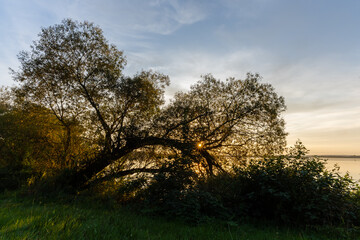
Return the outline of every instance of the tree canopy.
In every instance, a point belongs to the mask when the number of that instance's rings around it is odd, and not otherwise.
[[[170,102],[165,105],[164,96],[165,88],[170,84],[169,77],[161,73],[150,71],[142,71],[133,76],[125,76],[123,72],[126,62],[123,52],[107,42],[100,28],[89,22],[78,22],[67,19],[58,24],[41,30],[38,40],[34,41],[30,51],[24,51],[19,54],[20,68],[12,71],[13,77],[20,85],[14,90],[18,99],[25,103],[30,103],[43,109],[57,119],[57,124],[63,128],[64,138],[62,150],[62,161],[72,161],[72,146],[80,141],[87,144],[86,151],[94,153],[89,155],[76,153],[81,158],[75,166],[70,164],[76,171],[76,184],[81,185],[98,176],[111,166],[118,166],[113,171],[105,173],[106,177],[113,176],[123,176],[138,172],[156,172],[164,162],[169,162],[176,156],[185,156],[192,159],[191,167],[196,168],[205,176],[228,170],[228,166],[235,164],[242,159],[251,156],[267,156],[281,153],[285,145],[284,123],[281,114],[285,109],[284,99],[276,94],[273,87],[269,84],[261,83],[261,77],[257,74],[248,73],[245,79],[229,78],[225,81],[218,80],[210,74],[205,75],[186,92],[178,92]]]

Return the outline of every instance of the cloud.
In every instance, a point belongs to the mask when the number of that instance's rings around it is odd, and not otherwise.
[[[172,33],[182,26],[200,21],[206,17],[204,10],[201,5],[193,1],[184,1],[176,0],[166,1],[158,0],[154,1],[138,0],[126,0],[120,1],[108,0],[104,0],[100,2],[96,0],[92,0],[84,1],[68,1],[64,3],[63,1],[52,1],[38,0],[38,4],[45,8],[53,14],[61,18],[68,16],[82,20],[87,20],[94,21],[105,29],[114,30],[117,34],[132,35],[138,35],[150,33],[166,35]]]
[[[202,3],[206,3],[204,1],[200,1],[196,2],[187,0],[159,0],[151,2],[151,5],[156,6],[165,15],[167,19],[171,19],[180,24],[192,24],[199,21],[203,20],[206,16],[206,12],[204,11],[208,8]]]
[[[255,19],[260,17],[267,8],[273,6],[275,2],[279,2],[276,0],[224,0],[220,1],[215,1],[223,8],[227,10],[224,10],[225,14],[230,18],[241,19]]]
[[[296,62],[286,62],[286,59],[280,60],[272,53],[259,48],[253,48],[241,49],[223,53],[206,51],[184,49],[173,49],[160,51],[128,52],[128,73],[134,73],[142,68],[149,69],[153,69],[170,75],[176,85],[180,86],[184,89],[188,88],[194,82],[203,74],[211,73],[216,77],[222,79],[232,76],[239,78],[243,78],[247,72],[254,72],[259,73],[264,77],[263,81],[271,83],[279,94],[285,96],[287,102],[289,106],[289,112],[294,113],[321,109],[342,108],[346,105],[352,106],[354,102],[360,100],[360,94],[359,68],[353,66],[349,67],[344,67],[337,61],[327,57],[323,59],[304,60],[300,60]]]
[[[169,75],[172,83],[170,87],[170,91],[169,95],[174,93],[177,90],[185,90],[189,89],[190,85],[199,80],[201,75],[209,73],[213,74],[216,77],[224,80],[229,77],[243,78],[247,72],[251,71],[255,72],[258,58],[265,58],[266,53],[259,50],[241,50],[225,55],[219,55],[216,53],[197,51],[191,51],[184,49],[180,49],[176,50],[170,50],[159,53],[154,51],[142,52],[128,52],[128,64],[127,73],[132,74],[143,68],[155,70]]]
[[[312,154],[359,154],[359,147],[355,143],[360,141],[360,122],[357,120],[360,119],[360,95],[359,66],[342,61],[336,56],[327,56],[301,59],[287,63],[280,61],[274,64],[272,68],[264,74],[265,78],[273,83],[279,93],[285,97],[288,109],[285,113],[286,128],[289,133],[288,140],[288,144],[294,144],[299,137],[311,150]]]
[[[297,62],[285,63],[277,62],[264,75],[273,82],[279,92],[286,94],[288,102],[298,106],[311,103],[316,106],[323,105],[329,107],[330,103],[336,108],[338,104],[343,105],[349,104],[360,100],[359,90],[360,86],[359,75],[360,66],[347,65],[347,63],[339,62],[334,56],[334,58],[327,56],[322,58],[304,59]]]
[[[111,43],[115,44],[121,49],[140,51],[153,48],[153,46],[156,42],[153,34],[158,35],[168,35],[173,33],[184,26],[193,24],[206,18],[207,14],[207,9],[201,1],[179,0],[172,0],[168,1],[158,0],[154,1],[140,0],[125,0],[121,1],[107,0],[102,1],[90,0],[85,1],[75,0],[50,1],[44,0],[36,0],[31,2],[23,1],[6,1],[1,4],[1,8],[2,20],[0,24],[1,36],[0,44],[7,47],[1,49],[0,53],[1,59],[6,59],[6,62],[1,62],[0,70],[1,84],[9,85],[11,80],[7,70],[8,67],[16,68],[17,63],[16,54],[23,50],[28,50],[31,43],[36,39],[41,27],[46,27],[58,23],[65,18],[72,18],[79,21],[88,20],[94,22],[100,26]]]

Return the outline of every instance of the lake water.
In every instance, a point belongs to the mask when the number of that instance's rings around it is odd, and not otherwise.
[[[336,163],[340,168],[340,173],[342,174],[346,174],[344,173],[349,172],[350,176],[352,176],[354,180],[360,180],[360,158],[323,158],[328,159],[327,164],[327,168],[332,169]]]

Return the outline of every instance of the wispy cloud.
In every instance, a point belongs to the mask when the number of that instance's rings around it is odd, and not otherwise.
[[[61,18],[68,15],[79,20],[88,20],[93,21],[100,25],[104,28],[108,28],[120,34],[129,35],[151,33],[167,35],[172,33],[182,26],[200,21],[206,17],[206,13],[199,3],[192,1],[186,1],[172,0],[168,1],[158,0],[151,1],[141,0],[126,0],[120,1],[104,0],[100,2],[96,0],[80,1],[68,1],[69,5],[61,1],[50,1],[38,0],[38,4],[46,8],[51,12]],[[54,4],[59,6],[54,10]]]
[[[41,27],[45,27],[58,23],[65,18],[72,18],[79,21],[88,20],[100,25],[111,42],[115,44],[121,49],[130,50],[135,49],[139,51],[153,48],[154,42],[154,37],[150,34],[167,35],[171,34],[183,26],[195,23],[204,19],[207,15],[207,8],[203,6],[201,2],[173,0],[168,1],[158,0],[151,1],[143,0],[127,0],[119,1],[105,0],[100,2],[95,0],[82,1],[78,0],[46,1],[48,0],[37,0],[33,1],[6,1],[0,5],[2,9],[3,20],[0,24],[1,36],[0,42],[2,46],[7,46],[0,50],[1,59],[6,59],[6,63],[0,60],[0,73],[1,83],[8,85],[11,83],[11,78],[8,74],[8,67],[16,68],[17,62],[16,55],[19,51],[28,49],[32,41],[36,39]]]
[[[221,55],[217,53],[194,51],[188,51],[184,49],[180,49],[178,50],[174,50],[164,51],[160,54],[154,51],[150,51],[141,53],[129,53],[128,57],[129,63],[127,70],[127,74],[132,74],[142,68],[159,71],[169,75],[172,82],[168,92],[169,96],[179,89],[179,91],[189,89],[190,85],[199,80],[201,75],[212,73],[216,78],[225,79],[229,77],[235,77],[240,78],[244,77],[247,72],[251,71],[255,72],[257,68],[257,60],[262,58],[266,54],[260,50],[240,50],[232,53]]]

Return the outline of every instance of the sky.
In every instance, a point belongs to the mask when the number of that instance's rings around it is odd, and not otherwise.
[[[15,85],[9,73],[9,68],[17,69],[19,65],[17,54],[23,50],[29,50],[32,42],[36,40],[41,28],[60,23],[65,18],[81,21],[87,20],[94,23],[103,29],[105,37],[123,51],[127,58],[126,74],[131,75],[142,70],[152,69],[169,75],[171,84],[166,93],[166,98],[170,99],[176,91],[185,91],[203,75],[209,73],[220,79],[231,77],[243,79],[247,72],[258,73],[263,77],[263,82],[272,84],[278,94],[285,98],[287,110],[284,114],[288,134],[287,145],[293,145],[299,138],[313,154],[337,154],[360,155],[360,1],[356,0],[198,0],[20,0],[0,0],[0,86],[11,86]]]

